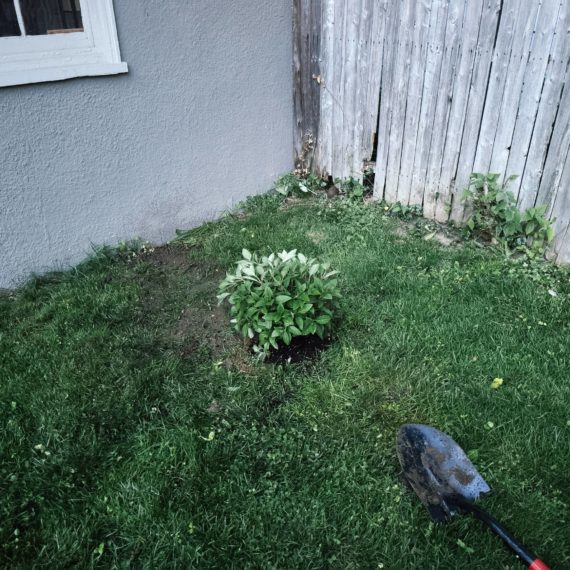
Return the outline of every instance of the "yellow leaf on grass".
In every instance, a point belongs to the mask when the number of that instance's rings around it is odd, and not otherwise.
[[[494,389],[498,389],[503,383],[504,382],[502,378],[496,378],[492,381],[491,385],[491,388]]]

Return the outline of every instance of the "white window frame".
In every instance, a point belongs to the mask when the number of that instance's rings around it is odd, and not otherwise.
[[[0,87],[61,80],[78,77],[120,74],[128,71],[127,63],[121,61],[118,39],[112,0],[80,0],[82,20],[84,31],[56,34],[29,36],[25,35],[0,38]],[[23,22],[18,0],[14,0],[20,26],[23,31]]]

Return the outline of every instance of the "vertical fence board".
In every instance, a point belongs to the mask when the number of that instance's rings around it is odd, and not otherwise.
[[[316,142],[315,161],[315,170],[320,174],[325,175],[332,171],[332,154],[333,150],[332,133],[332,126],[334,102],[331,90],[333,85],[334,63],[334,5],[332,1],[323,0],[322,6],[321,35],[321,50],[319,55],[320,73],[317,79],[317,83],[320,87],[320,111],[319,136]]]
[[[480,33],[486,33],[485,24],[481,19],[483,15],[483,0],[469,0],[466,7],[465,20],[459,65],[455,74],[450,114],[441,162],[441,167],[437,185],[438,199],[436,204],[435,217],[438,221],[444,222],[449,218],[455,171],[462,138],[465,115],[469,94],[469,89],[475,61],[475,52]],[[482,23],[484,28],[479,29]]]
[[[520,12],[527,15],[525,25],[519,36],[515,30],[515,37],[506,78],[503,96],[499,113],[498,121],[495,125],[495,135],[489,164],[476,160],[475,169],[480,172],[489,171],[503,174],[506,170],[517,121],[518,110],[521,103],[522,92],[524,85],[524,80],[529,62],[530,52],[538,18],[545,12],[543,4],[532,2],[528,12],[524,9]]]
[[[339,165],[339,177],[346,178],[352,174],[354,141],[354,132],[357,121],[356,91],[358,83],[357,65],[358,47],[360,28],[363,0],[347,1],[345,17],[346,21],[345,39],[346,51],[342,63],[345,74],[343,82],[343,107],[341,132],[342,136],[340,147],[342,159]]]
[[[334,103],[333,109],[332,128],[333,160],[331,167],[331,175],[334,177],[340,177],[345,170],[345,163],[343,155],[343,130],[345,107],[344,103],[345,83],[347,73],[346,56],[348,48],[347,33],[347,13],[349,4],[353,4],[355,0],[332,0],[335,8],[334,19],[334,30],[335,38],[333,78],[333,84],[330,86]]]
[[[374,196],[379,199],[383,199],[386,176],[386,169],[388,154],[388,137],[392,113],[392,83],[395,75],[394,68],[396,49],[397,28],[400,19],[398,7],[395,2],[390,1],[386,12],[385,33],[383,53],[380,99],[378,130],[378,143],[374,190]]]
[[[541,7],[534,36],[532,49],[527,67],[513,136],[508,154],[508,161],[505,168],[497,171],[505,175],[516,174],[520,176],[513,182],[511,189],[518,198],[521,179],[526,163],[527,156],[543,88],[550,52],[554,38],[554,32],[558,19],[560,8],[560,3],[544,2]]]
[[[540,180],[543,172],[544,162],[553,131],[554,123],[559,110],[566,72],[570,51],[570,44],[567,36],[570,25],[570,10],[568,5],[565,1],[562,5],[557,25],[555,30],[551,53],[545,75],[545,81],[530,142],[528,146],[525,168],[521,174],[518,206],[522,210],[534,205],[538,192]]]
[[[412,185],[410,191],[409,203],[413,205],[423,205],[424,187],[428,165],[430,148],[433,132],[433,123],[437,100],[437,94],[444,42],[445,33],[449,4],[448,0],[434,0],[432,8],[432,16],[429,31],[431,36],[427,48],[426,67],[425,71],[416,147],[412,169]]]
[[[371,32],[369,52],[369,60],[368,77],[363,77],[363,81],[366,81],[366,112],[362,142],[362,157],[366,160],[371,160],[378,120],[379,97],[382,72],[382,63],[384,43],[387,4],[388,0],[369,0],[372,17]]]
[[[362,0],[360,19],[360,26],[358,36],[356,39],[357,43],[355,70],[357,77],[355,84],[355,101],[356,113],[355,122],[351,139],[349,141],[351,147],[350,151],[352,159],[350,163],[350,174],[362,172],[362,162],[364,155],[362,152],[362,141],[366,114],[367,92],[365,80],[368,76],[368,68],[371,60],[368,56],[370,52],[370,37],[372,21],[372,16],[369,0]]]
[[[539,4],[534,2],[528,11],[521,4],[522,0],[507,0],[502,11],[500,24],[497,32],[495,47],[492,60],[491,72],[486,95],[482,94],[484,106],[479,135],[476,148],[476,152],[472,168],[478,172],[489,171],[493,150],[497,136],[497,132],[507,134],[508,130],[504,124],[504,120],[512,118],[511,110],[516,107],[516,98],[520,92],[520,84],[526,63],[526,59],[531,40]],[[497,141],[498,147],[501,141]]]
[[[454,183],[454,192],[452,201],[451,220],[459,223],[463,221],[465,208],[461,199],[463,191],[468,185],[470,175],[473,170],[479,141],[480,145],[483,136],[484,112],[488,113],[490,109],[498,111],[500,91],[496,87],[498,83],[505,75],[506,63],[502,64],[498,70],[495,64],[507,61],[511,48],[511,43],[509,39],[512,35],[520,0],[511,1],[511,7],[502,15],[499,32],[494,50],[495,33],[488,33],[497,29],[497,22],[499,15],[499,0],[486,0],[480,27],[488,32],[480,34],[476,50],[474,67],[469,92],[466,114]],[[491,81],[490,77],[493,67],[495,67],[495,80]],[[490,105],[485,104],[486,99],[485,94]],[[495,117],[495,126],[499,118]],[[496,89],[491,89],[494,84]]]
[[[310,162],[313,158],[303,156],[303,147],[307,136],[317,141],[320,118],[320,88],[312,77],[319,74],[319,63],[321,28],[320,2],[311,2],[307,0],[293,0],[293,52],[294,94],[293,98],[295,127],[294,132],[295,165],[301,166],[300,162]]]
[[[556,195],[552,210],[552,217],[556,219],[554,227],[556,233],[554,243],[554,250],[558,255],[559,260],[566,263],[570,262],[570,242],[569,244],[570,234],[569,230],[570,224],[570,193],[568,189],[570,186],[570,156],[567,155],[562,171],[560,182],[559,190]]]
[[[570,150],[570,120],[567,118],[559,120],[557,116],[552,133],[548,152],[545,160],[544,167],[536,201],[537,204],[545,204],[549,205],[548,215],[551,216],[556,197],[557,191],[567,191],[561,184],[561,176],[564,165],[568,160],[568,154]],[[566,68],[565,80],[559,108],[559,113],[562,117],[566,110],[570,108],[570,67]]]
[[[464,20],[465,0],[450,0],[450,9],[447,19],[445,41],[441,68],[433,130],[424,193],[424,216],[431,219],[435,218],[435,210],[440,188],[439,183],[441,167],[441,158],[444,146],[453,95],[453,86],[458,56],[460,53]]]
[[[388,151],[386,168],[385,199],[391,202],[397,201],[397,191],[403,136],[403,126],[405,122],[406,104],[406,97],[409,75],[411,43],[414,30],[414,11],[412,2],[405,2],[401,10],[400,23],[397,34],[397,51],[395,57],[395,66],[391,98],[393,102],[391,120],[387,134]]]
[[[417,142],[419,120],[422,101],[422,90],[424,79],[428,44],[427,39],[432,13],[432,3],[426,0],[418,0],[415,5],[414,23],[415,27],[412,46],[410,54],[411,61],[407,94],[405,121],[403,128],[403,137],[399,176],[396,197],[398,201],[404,204],[409,203],[412,180],[414,158]]]

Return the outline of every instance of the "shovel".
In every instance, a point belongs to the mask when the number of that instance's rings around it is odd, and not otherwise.
[[[472,502],[490,492],[490,488],[463,451],[453,439],[444,433],[432,427],[420,424],[406,424],[400,427],[397,437],[397,454],[407,481],[427,509],[434,522],[446,522],[459,513],[471,513],[485,524],[504,541],[525,566],[533,570],[548,570],[548,566],[534,555],[524,546],[499,522]]]

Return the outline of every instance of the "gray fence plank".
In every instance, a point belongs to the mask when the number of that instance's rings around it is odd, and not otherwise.
[[[449,6],[449,0],[434,0],[432,10],[432,17],[429,30],[430,40],[427,49],[426,67],[424,77],[424,81],[416,147],[413,166],[409,203],[422,206],[424,198],[424,188],[428,165],[431,142],[433,134],[433,124],[437,100],[437,93],[442,59],[441,55],[444,49],[444,39]]]
[[[537,197],[545,159],[553,132],[554,123],[559,111],[564,113],[564,109],[559,109],[564,82],[568,79],[565,75],[568,65],[570,53],[570,43],[568,39],[568,31],[570,27],[570,7],[565,1],[562,6],[557,25],[545,75],[545,81],[538,106],[531,140],[528,146],[525,168],[521,175],[518,206],[523,210],[534,205]]]
[[[412,39],[414,31],[414,7],[412,2],[404,2],[401,9],[400,23],[397,35],[397,52],[395,56],[395,62],[394,77],[392,83],[392,109],[391,120],[388,133],[388,153],[386,169],[385,199],[390,202],[395,202],[397,198],[397,192],[402,146],[406,107]]]
[[[481,34],[478,41],[465,120],[454,183],[454,191],[452,203],[451,220],[461,223],[464,219],[465,209],[462,200],[463,191],[468,185],[470,173],[477,169],[474,166],[477,153],[485,143],[483,129],[485,122],[484,112],[488,116],[492,110],[498,113],[500,92],[498,85],[505,72],[511,48],[510,38],[512,38],[516,18],[521,0],[511,0],[509,8],[502,13],[496,45],[494,50],[495,33]],[[486,0],[481,27],[492,31],[497,29],[500,0]],[[489,151],[489,161],[492,148],[492,138]],[[495,129],[498,117],[495,117]],[[487,124],[491,124],[491,120],[487,119]]]
[[[464,39],[461,47],[460,60],[455,74],[450,113],[441,162],[440,174],[437,183],[437,190],[439,197],[436,204],[435,217],[439,222],[445,222],[449,217],[456,169],[462,138],[471,81],[475,60],[476,47],[481,34],[488,34],[487,22],[482,21],[483,13],[483,0],[470,0],[466,6],[465,20],[463,32]]]
[[[388,137],[390,130],[393,103],[392,94],[392,83],[394,79],[394,67],[396,51],[396,43],[400,18],[399,7],[396,2],[390,1],[386,13],[385,33],[382,66],[379,116],[378,131],[378,143],[374,190],[374,197],[381,200],[384,196],[384,192],[388,154]]]
[[[415,3],[414,24],[414,32],[412,48],[409,56],[411,60],[407,93],[405,120],[403,127],[403,139],[396,199],[403,204],[408,204],[410,199],[414,159],[417,143],[419,120],[421,112],[422,93],[425,74],[429,29],[432,22],[432,3],[428,0],[422,0]]]
[[[545,75],[554,38],[554,34],[560,11],[560,2],[549,1],[542,4],[537,21],[531,52],[526,70],[523,87],[521,94],[513,137],[508,150],[508,162],[503,170],[497,170],[506,174],[516,174],[520,176],[513,182],[512,191],[518,197],[521,180],[525,167],[532,135],[540,102],[545,79]]]
[[[433,129],[424,194],[424,216],[431,219],[435,218],[436,205],[441,190],[439,183],[441,168],[441,158],[448,129],[448,123],[453,95],[453,87],[456,68],[461,49],[462,37],[462,31],[464,23],[465,0],[451,0],[446,26],[446,31],[444,49],[442,56],[442,61]],[[466,24],[471,26],[471,21]]]

